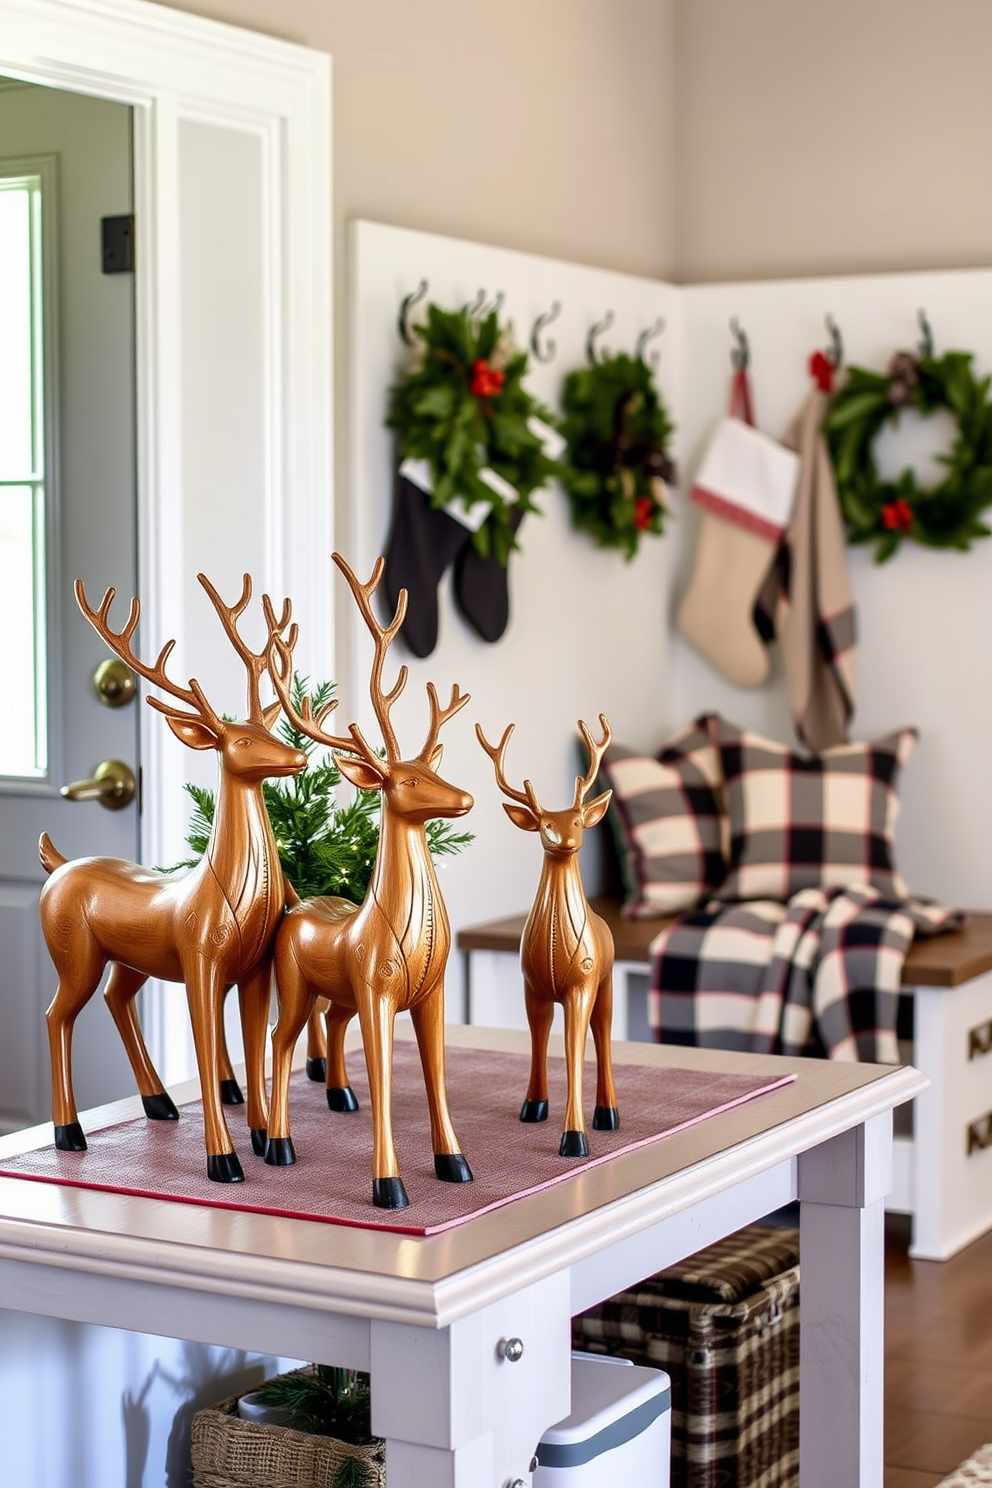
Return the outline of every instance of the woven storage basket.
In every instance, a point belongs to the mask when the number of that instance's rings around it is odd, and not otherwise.
[[[259,1424],[238,1418],[236,1395],[195,1413],[191,1433],[193,1488],[333,1488],[335,1474],[345,1458],[359,1458],[368,1464],[373,1488],[385,1486],[385,1447],[381,1441],[365,1448],[324,1436],[299,1432],[285,1427]]]
[[[573,1347],[613,1354],[667,1370],[672,1380],[672,1488],[798,1488],[799,1350],[799,1300],[798,1231],[757,1224],[727,1238],[573,1319]]]

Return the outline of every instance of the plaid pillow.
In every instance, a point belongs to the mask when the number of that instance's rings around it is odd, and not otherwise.
[[[632,919],[674,915],[694,907],[722,882],[726,869],[724,843],[726,835],[718,751],[708,735],[706,716],[696,720],[664,745],[657,758],[646,757],[615,743],[608,747],[599,770],[603,787],[614,790],[609,814],[618,848],[625,889],[624,916]]]
[[[716,897],[722,900],[787,899],[800,890],[812,887],[871,885],[887,898],[904,899],[908,890],[894,863],[894,830],[899,807],[896,785],[899,770],[911,753],[918,734],[912,729],[900,730],[875,741],[835,746],[818,755],[805,756],[714,716],[709,719],[710,736],[719,749],[725,785],[730,835],[730,870]]]

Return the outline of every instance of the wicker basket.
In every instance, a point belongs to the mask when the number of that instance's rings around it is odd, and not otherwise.
[[[623,1356],[637,1363],[665,1369],[672,1379],[672,1488],[798,1488],[799,1314],[798,1231],[755,1224],[605,1302],[573,1320],[573,1347]]]
[[[299,1432],[285,1427],[260,1424],[240,1419],[237,1414],[238,1396],[232,1396],[194,1414],[191,1435],[193,1488],[333,1488],[335,1475],[346,1458],[359,1458],[368,1465],[373,1488],[385,1486],[385,1449],[382,1440],[363,1448],[329,1437]]]

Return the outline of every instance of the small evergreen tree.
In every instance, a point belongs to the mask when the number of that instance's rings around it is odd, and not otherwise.
[[[283,717],[277,731],[286,742],[307,755],[308,767],[296,776],[262,782],[263,798],[276,840],[283,872],[301,899],[336,894],[359,903],[365,898],[377,850],[379,831],[380,791],[358,791],[348,803],[339,806],[335,797],[342,778],[331,754],[326,753],[315,759],[316,744]],[[185,839],[193,856],[177,866],[193,867],[205,852],[213,822],[216,803],[215,792],[188,782],[185,789],[195,804]],[[455,854],[473,840],[473,833],[455,831],[447,820],[429,821],[425,829],[432,858]],[[333,682],[322,682],[310,696],[315,716],[331,700],[336,686]],[[299,712],[310,683],[294,672],[291,697]]]

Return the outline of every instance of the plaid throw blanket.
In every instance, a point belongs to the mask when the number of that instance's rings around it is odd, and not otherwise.
[[[653,942],[649,1018],[658,1042],[760,1053],[827,1056],[840,1060],[898,1063],[897,1014],[903,962],[914,937],[960,927],[965,917],[950,907],[919,899],[887,900],[872,888],[803,889],[786,904],[770,901],[712,905],[673,922]]]

